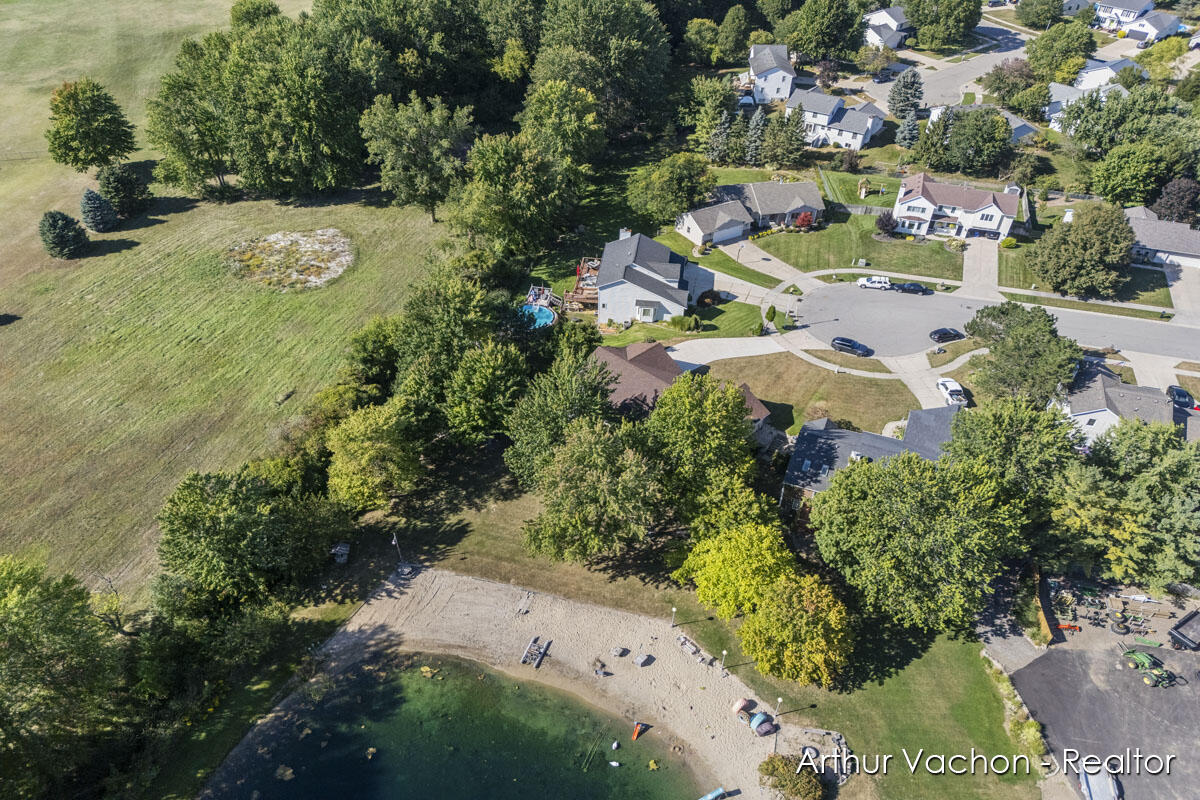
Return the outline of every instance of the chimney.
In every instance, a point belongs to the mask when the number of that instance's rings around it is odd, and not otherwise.
[[[632,230],[629,228],[621,228],[619,231],[619,240],[629,239],[632,235]]]

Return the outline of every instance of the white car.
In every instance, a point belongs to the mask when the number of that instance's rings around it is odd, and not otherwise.
[[[857,283],[858,288],[868,288],[886,290],[891,288],[890,278],[884,276],[867,276],[858,278]]]
[[[945,400],[947,405],[966,405],[968,401],[961,385],[953,379],[949,378],[942,378],[937,381],[937,386]]]

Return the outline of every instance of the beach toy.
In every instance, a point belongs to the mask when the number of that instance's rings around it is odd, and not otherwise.
[[[659,769],[659,766],[657,762],[658,761],[651,759],[648,764],[648,770],[655,771]]]
[[[649,729],[650,725],[639,722],[635,722],[634,730],[632,736],[632,740],[636,741],[639,736],[644,732]]]
[[[615,751],[619,748],[619,742],[614,740],[612,744],[611,749]]]
[[[608,762],[610,766],[616,767],[620,767],[620,763],[616,761],[612,761]]]

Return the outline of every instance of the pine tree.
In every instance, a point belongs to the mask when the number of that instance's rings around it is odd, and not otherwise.
[[[744,115],[738,113],[732,124],[728,138],[727,157],[727,163],[734,164],[740,164],[745,162],[747,148],[748,126]]]
[[[39,224],[39,233],[47,253],[55,258],[66,259],[74,258],[82,254],[89,241],[86,233],[75,219],[60,211],[49,211],[44,214]]]
[[[705,154],[709,161],[715,163],[723,163],[727,161],[732,122],[728,111],[723,111],[720,119],[710,136],[706,148]]]
[[[84,191],[81,201],[81,217],[86,227],[96,232],[106,232],[114,230],[117,225],[117,214],[112,204],[105,198],[90,188]]]
[[[909,68],[900,74],[895,81],[889,93],[888,100],[888,111],[898,119],[904,119],[917,111],[923,98],[923,81],[915,68]]]
[[[144,210],[149,204],[151,194],[146,184],[125,163],[102,167],[97,174],[100,195],[110,202],[120,217],[127,218]]]
[[[904,120],[898,131],[896,138],[896,143],[900,146],[906,149],[912,149],[918,142],[920,135],[920,131],[915,112],[909,114]]]
[[[938,118],[927,125],[925,130],[921,135],[913,152],[916,159],[924,163],[931,169],[938,170],[945,166],[947,160],[946,153],[946,145],[948,141],[954,117],[953,111],[947,108]]]
[[[753,166],[761,166],[763,162],[762,147],[766,130],[767,120],[763,107],[759,106],[750,121],[746,138],[745,155],[746,163]]]
[[[772,117],[768,123],[762,149],[764,163],[771,167],[785,169],[795,169],[799,167],[804,157],[804,143],[802,115],[794,114],[786,119],[780,116]]]

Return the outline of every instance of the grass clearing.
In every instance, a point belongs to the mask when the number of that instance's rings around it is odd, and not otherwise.
[[[758,306],[732,301],[699,309],[696,312],[703,322],[701,331],[683,332],[663,323],[637,323],[620,333],[604,335],[602,343],[607,346],[624,346],[634,342],[653,341],[671,342],[697,338],[757,336],[758,328],[762,321],[761,311]]]
[[[714,247],[708,255],[698,257],[692,255],[694,244],[680,233],[673,231],[660,233],[655,239],[678,253],[711,270],[766,288],[775,288],[781,281],[773,276],[763,273],[741,264],[721,250]]]
[[[855,268],[857,259],[866,259],[869,266],[882,270],[921,277],[962,280],[962,255],[947,251],[940,241],[913,243],[902,241],[882,242],[874,239],[876,217],[871,215],[831,215],[830,224],[822,230],[808,233],[785,233],[768,236],[756,241],[761,248],[790,265],[805,272],[841,268]]]
[[[1158,269],[1132,266],[1128,270],[1129,279],[1119,291],[1116,300],[1173,309],[1169,286],[1164,272]],[[999,286],[1019,289],[1050,292],[1054,290],[1040,280],[1026,264],[1025,257],[1029,250],[1029,244],[1025,243],[1011,249],[999,248]]]
[[[891,209],[894,205],[901,181],[897,178],[867,173],[854,174],[823,169],[822,173],[834,195],[831,199],[844,204],[855,205],[868,205],[882,208]],[[860,199],[858,195],[858,184],[863,177],[870,181],[872,191],[864,198]],[[879,193],[881,187],[884,191],[883,195]]]
[[[809,354],[820,360],[841,367],[857,369],[870,372],[885,373],[891,373],[890,369],[878,359],[871,357],[861,357],[829,349],[808,350]]]
[[[1176,366],[1177,369],[1200,372],[1200,362],[1186,361],[1181,361]]]
[[[1189,392],[1195,398],[1200,398],[1200,377],[1185,375],[1176,375],[1177,384]]]
[[[920,405],[901,380],[875,379],[835,372],[809,363],[790,353],[774,353],[768,355],[720,360],[710,365],[710,374],[720,379],[747,384],[771,411],[772,425],[793,435],[806,421],[827,416],[837,419],[845,419],[864,430],[880,432],[887,422],[901,419]]]
[[[1001,292],[1006,298],[1017,302],[1045,306],[1103,313],[1115,315],[1168,322],[1172,316],[1165,311],[1161,312],[1068,299],[1056,297],[1052,298],[1028,295],[1010,292]]]
[[[936,368],[949,363],[964,354],[978,349],[982,346],[971,337],[935,346],[935,348],[928,351],[926,355],[931,367]],[[934,352],[938,348],[943,349],[943,353]]]

